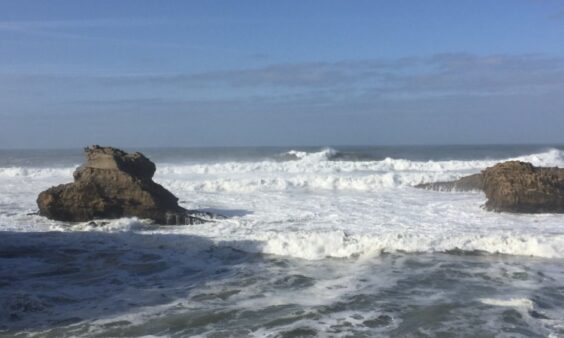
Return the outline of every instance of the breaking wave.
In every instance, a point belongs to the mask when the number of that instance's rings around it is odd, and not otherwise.
[[[307,152],[292,150],[282,155],[294,158],[286,161],[266,160],[251,162],[227,162],[190,164],[174,163],[159,164],[155,179],[174,190],[209,192],[218,192],[233,191],[237,192],[300,190],[343,190],[368,191],[401,186],[411,186],[423,183],[456,179],[462,176],[478,172],[501,161],[516,160],[530,162],[538,166],[564,166],[564,156],[562,151],[553,149],[540,153],[505,159],[426,161],[387,158],[377,161],[349,161],[339,160],[340,153],[331,147],[317,152]],[[0,169],[0,179],[50,179],[62,182],[69,180],[75,167],[59,168],[43,168],[12,167]]]
[[[386,172],[420,171],[425,172],[431,171],[435,172],[450,171],[480,170],[502,161],[515,160],[530,162],[538,166],[564,166],[564,152],[557,149],[550,149],[545,152],[511,158],[475,160],[417,161],[402,159],[387,158],[377,161],[352,161],[338,160],[341,156],[337,149],[327,148],[319,152],[307,152],[292,150],[282,156],[293,157],[293,161],[282,162],[271,160],[266,160],[254,162],[222,162],[207,164],[193,164],[171,163],[158,164],[158,174],[165,176],[169,174],[179,175],[192,174],[211,174],[234,173],[265,172],[309,173],[369,171]],[[14,167],[0,168],[0,177],[33,177],[66,176],[74,170],[76,166],[64,168]]]
[[[332,148],[325,148],[318,152],[310,152],[294,150],[289,151],[279,155],[278,157],[282,159],[293,160],[300,160],[302,161],[313,162],[331,160],[337,158],[340,154],[340,152]]]
[[[232,221],[217,225],[219,229],[211,229],[209,224],[185,227],[176,227],[172,233],[203,236],[214,240],[209,242],[209,246],[224,246],[250,253],[260,253],[299,258],[309,260],[317,260],[327,258],[372,257],[387,253],[431,253],[435,252],[450,253],[464,252],[542,257],[543,258],[564,258],[564,234],[555,235],[541,230],[531,231],[525,229],[505,230],[485,232],[466,230],[443,232],[436,228],[431,231],[401,230],[382,229],[382,233],[375,233],[368,228],[358,232],[333,229],[301,230],[287,230],[282,231],[254,229],[252,232],[244,231],[245,224]],[[151,234],[164,234],[171,233],[171,229],[161,229],[153,227],[134,218],[126,219],[108,220],[104,226],[93,227],[87,223],[77,224],[71,227],[55,224],[50,229],[60,231],[132,232]],[[183,246],[182,240],[177,237],[156,237],[154,245]]]
[[[315,153],[292,151],[288,152],[298,160],[280,162],[270,161],[248,162],[229,162],[209,164],[175,165],[164,165],[157,171],[157,179],[172,189],[207,192],[223,192],[228,191],[249,192],[262,190],[269,191],[279,191],[301,189],[310,190],[340,190],[373,191],[383,188],[403,186],[413,186],[418,184],[438,181],[453,180],[474,173],[505,160],[517,160],[530,162],[538,166],[563,166],[564,160],[562,152],[554,148],[547,152],[499,160],[460,160],[438,161],[417,161],[387,158],[379,161],[345,161],[331,160],[339,153],[331,148]]]
[[[492,254],[502,254],[551,258],[564,258],[564,235],[552,236],[542,236],[527,234],[471,234],[451,236],[431,235],[423,233],[355,234],[351,235],[344,231],[313,232],[301,231],[299,232],[274,232],[256,235],[256,239],[260,241],[261,245],[251,244],[251,241],[227,242],[231,246],[237,242],[236,248],[244,251],[265,253],[314,260],[323,259],[327,257],[341,258],[359,256],[373,257],[385,253],[403,252],[407,253],[434,252],[480,252]]]
[[[72,174],[75,168],[45,168],[23,167],[10,167],[6,168],[0,168],[0,178],[38,178],[61,177],[72,177]]]
[[[418,161],[388,158],[378,161],[347,161],[331,160],[338,152],[331,149],[327,149],[320,152],[310,153],[291,151],[299,159],[294,161],[280,162],[270,161],[248,162],[228,162],[209,164],[177,165],[167,165],[159,167],[158,171],[159,175],[213,174],[246,173],[264,172],[269,173],[331,173],[354,172],[404,172],[408,171],[427,172],[468,171],[478,171],[502,161],[515,160],[530,162],[538,166],[564,166],[564,156],[562,151],[555,149],[551,149],[546,152],[512,158],[500,159],[472,160],[424,161]]]
[[[456,179],[460,176],[453,173],[408,173],[400,174],[392,172],[357,176],[351,176],[334,174],[294,175],[284,177],[276,176],[267,177],[221,178],[192,181],[188,180],[177,180],[169,178],[159,177],[159,181],[170,189],[200,192],[244,192],[267,191],[304,190],[310,191],[321,190],[329,190],[374,191],[384,188],[407,186],[412,186],[423,183],[437,181]]]

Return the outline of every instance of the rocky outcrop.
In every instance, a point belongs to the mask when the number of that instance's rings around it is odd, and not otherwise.
[[[483,190],[483,177],[481,173],[476,174],[463,177],[455,181],[439,182],[426,183],[417,185],[416,187],[425,189],[441,191],[479,191]]]
[[[564,213],[564,169],[540,167],[536,167],[529,163],[517,161],[507,161],[486,169],[480,173],[464,177],[458,180],[449,182],[440,182],[421,184],[415,187],[443,191],[461,191],[480,190],[484,191],[487,198],[485,209],[493,211],[524,213]]]
[[[541,213],[545,212],[558,213],[564,213],[564,169],[555,168],[535,167],[530,163],[515,161],[510,161],[498,164],[483,171],[484,187],[484,191],[488,200],[484,206],[489,210],[525,213]]]
[[[147,219],[151,219],[160,224],[190,224],[203,222],[206,214],[187,210],[178,205],[178,198],[163,187],[151,180],[157,168],[154,163],[140,153],[128,153],[112,147],[101,147],[96,145],[85,149],[87,162],[74,171],[74,182],[53,187],[39,194],[37,201],[39,209],[39,214],[55,220],[74,222],[125,217],[137,217]]]

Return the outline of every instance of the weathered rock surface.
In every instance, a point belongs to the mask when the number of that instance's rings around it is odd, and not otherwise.
[[[485,192],[487,199],[485,206],[486,210],[521,213],[564,213],[564,169],[557,168],[535,167],[529,163],[517,161],[507,161],[486,169],[480,173],[464,177],[458,180],[450,182],[440,182],[421,184],[415,187],[443,191],[460,191],[481,190]]]
[[[190,224],[203,222],[206,214],[187,210],[178,205],[178,198],[163,187],[152,180],[157,166],[141,153],[128,153],[112,147],[101,147],[96,145],[85,149],[87,162],[74,172],[74,182],[53,187],[39,194],[37,201],[39,209],[39,214],[55,220],[75,222],[79,222],[107,218],[135,217],[151,219],[160,224]]]
[[[564,169],[540,167],[535,167],[530,163],[515,161],[510,161],[498,164],[483,171],[484,189],[487,199],[485,206],[488,210],[513,212],[524,213],[541,213],[545,212],[560,213],[564,212]]]
[[[463,177],[455,181],[440,182],[426,183],[417,185],[416,187],[425,189],[441,191],[479,191],[483,190],[483,177],[481,173],[476,174]]]

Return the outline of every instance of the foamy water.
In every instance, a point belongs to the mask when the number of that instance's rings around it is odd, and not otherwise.
[[[61,332],[73,335],[193,335],[274,336],[407,334],[434,335],[442,331],[455,333],[461,328],[475,334],[500,331],[521,336],[564,334],[564,298],[548,297],[564,287],[564,216],[555,214],[521,215],[488,212],[480,207],[486,201],[482,192],[435,192],[412,188],[419,183],[450,180],[475,173],[502,160],[517,159],[538,165],[564,167],[564,152],[554,147],[515,156],[464,158],[463,150],[440,159],[395,158],[391,157],[349,159],[336,149],[328,148],[314,151],[290,150],[237,160],[232,158],[207,160],[166,158],[158,162],[155,180],[177,195],[185,208],[209,210],[228,217],[213,224],[167,227],[150,225],[145,220],[129,219],[113,220],[101,227],[50,221],[34,214],[36,194],[52,185],[70,182],[75,165],[33,165],[0,167],[0,229],[6,232],[0,243],[5,248],[0,283],[11,294],[3,297],[5,313],[0,328],[30,329],[30,335],[56,336]],[[78,252],[74,258],[62,253],[46,260],[27,251],[44,246]],[[468,288],[463,301],[472,305],[470,310],[456,300],[457,286],[435,280],[443,277]],[[84,290],[108,295],[108,299],[94,301],[95,308],[89,307]],[[31,277],[16,287],[11,280],[17,279],[9,269],[20,264],[21,274]],[[72,285],[63,296],[49,287],[64,282]],[[60,274],[59,258],[79,268]],[[434,308],[437,312],[424,325],[416,319]],[[145,288],[162,290],[162,297],[155,291],[142,300],[135,293],[145,294]],[[44,280],[45,291],[35,293],[32,283]],[[91,276],[79,266],[102,270],[101,275]],[[55,268],[54,274],[35,278],[32,270],[45,274]],[[93,279],[90,290],[79,281]],[[114,258],[111,262],[96,252],[100,251]],[[77,319],[66,318],[69,311],[77,313]],[[216,321],[211,314],[224,313]],[[194,322],[199,313],[206,318]],[[72,299],[65,304],[59,297]]]

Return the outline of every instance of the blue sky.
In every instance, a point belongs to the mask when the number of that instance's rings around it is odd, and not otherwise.
[[[498,143],[564,143],[564,2],[547,0],[451,1],[15,1],[0,1],[0,148],[77,147],[95,143],[122,146],[191,146],[449,144]]]

